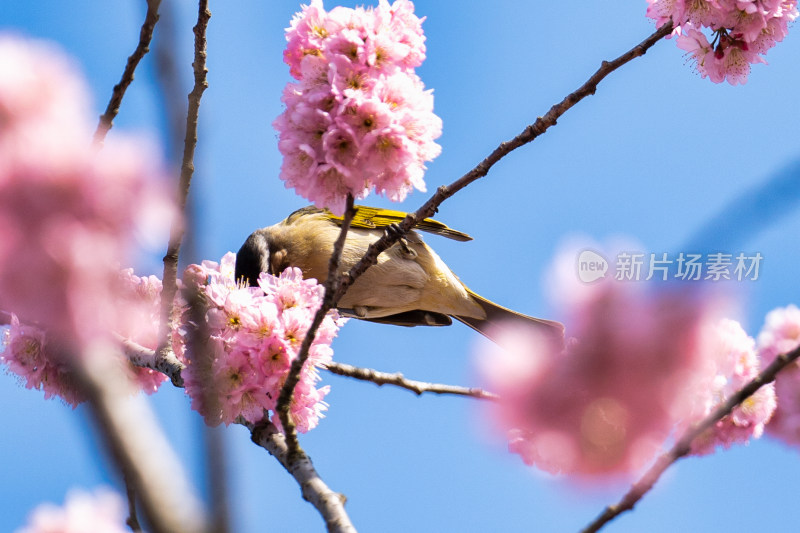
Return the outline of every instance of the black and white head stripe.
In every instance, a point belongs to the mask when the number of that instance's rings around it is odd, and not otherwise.
[[[250,235],[237,253],[235,269],[235,278],[238,283],[243,279],[251,286],[257,285],[258,278],[261,272],[267,272],[269,268],[269,259],[270,255],[269,244],[264,231],[258,230]]]

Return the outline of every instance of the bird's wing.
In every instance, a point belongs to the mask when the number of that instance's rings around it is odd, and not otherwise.
[[[368,229],[381,229],[393,224],[400,223],[405,217],[407,213],[387,209],[364,206],[356,206],[357,210],[350,227]],[[465,233],[452,229],[443,223],[427,217],[416,225],[415,229],[459,241],[469,241],[473,238]],[[339,224],[343,221],[342,217],[335,216],[328,213],[329,218]]]

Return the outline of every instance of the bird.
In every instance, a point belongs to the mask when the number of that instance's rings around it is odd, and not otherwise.
[[[563,343],[564,327],[560,322],[527,316],[497,304],[475,293],[466,286],[423,239],[419,232],[425,232],[459,241],[469,241],[473,238],[434,219],[426,218],[378,256],[378,262],[359,276],[339,300],[337,307],[342,316],[380,323],[407,326],[450,326],[453,318],[497,343],[498,326],[504,324],[526,328],[548,340]],[[239,283],[256,286],[261,272],[277,275],[290,266],[301,269],[304,278],[314,278],[321,284],[326,282],[334,242],[339,235],[343,219],[322,208],[307,206],[296,211],[277,224],[259,229],[249,235],[237,253],[235,267],[235,278]],[[360,260],[369,246],[387,231],[397,231],[397,225],[407,214],[400,211],[357,205],[341,256],[339,272],[347,272]]]

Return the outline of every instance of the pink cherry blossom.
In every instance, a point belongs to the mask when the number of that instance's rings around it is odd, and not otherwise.
[[[754,343],[737,322],[718,318],[731,304],[717,293],[672,286],[656,290],[643,282],[620,281],[609,275],[582,282],[575,260],[586,250],[611,258],[614,253],[594,251],[603,248],[580,240],[566,243],[555,259],[547,282],[554,303],[561,311],[568,338],[562,350],[526,331],[503,326],[493,336],[500,342],[480,346],[477,363],[488,388],[501,397],[488,408],[491,425],[507,436],[511,452],[520,455],[524,462],[552,473],[562,473],[592,480],[633,474],[655,458],[668,441],[702,419],[758,374],[761,364]],[[765,386],[694,442],[692,453],[702,454],[760,437],[776,406],[773,387]],[[795,310],[798,328],[774,326],[772,331],[800,332],[800,313]],[[637,249],[634,243],[620,242],[613,247],[623,250]],[[785,322],[783,316],[772,319],[774,324]]]
[[[688,25],[677,39],[677,46],[690,54],[698,73],[703,77],[709,77],[713,83],[719,83],[724,80],[724,75],[721,58],[717,57],[716,53],[704,34],[700,31]]]
[[[774,383],[777,400],[777,408],[773,417],[766,430],[773,436],[793,445],[800,445],[800,365],[795,363],[780,372]],[[778,308],[767,314],[765,323],[757,339],[758,350],[764,365],[770,364],[779,355],[788,353],[800,346],[800,310],[794,304],[783,308]]]
[[[747,335],[738,322],[725,319],[707,330],[706,350],[709,363],[713,367],[704,380],[695,381],[697,387],[690,393],[694,398],[696,408],[692,416],[685,419],[682,428],[707,416],[734,393],[759,374],[760,360],[755,350],[755,341]],[[724,418],[692,442],[692,454],[705,455],[713,452],[718,445],[728,448],[734,444],[747,443],[750,438],[759,438],[775,409],[776,403],[774,386],[769,384],[762,387]]]
[[[118,135],[98,153],[90,144],[92,116],[87,105],[88,93],[72,62],[51,46],[3,35],[0,39],[0,66],[5,74],[0,82],[0,221],[5,235],[0,246],[0,308],[19,315],[21,322],[46,329],[50,344],[57,343],[61,352],[78,353],[97,338],[109,336],[111,330],[125,328],[129,310],[117,304],[120,289],[118,265],[127,261],[139,230],[168,223],[173,208],[160,184],[159,158],[149,145]]]
[[[0,364],[5,366],[7,371],[15,375],[26,388],[44,391],[45,399],[58,397],[73,408],[86,400],[78,385],[68,360],[59,343],[50,342],[46,331],[39,327],[22,323],[15,314],[11,314],[8,327],[1,342],[5,348],[0,355]],[[121,286],[117,295],[117,303],[128,315],[115,332],[138,343],[154,349],[157,343],[157,335],[160,312],[158,305],[162,282],[155,277],[139,278],[129,269],[121,273],[119,279]],[[122,372],[139,389],[149,394],[153,394],[167,378],[164,374],[147,368],[136,367],[120,353],[109,353]]]
[[[114,328],[115,333],[145,347],[155,350],[158,345],[158,339],[161,316],[161,299],[162,283],[160,279],[155,276],[139,277],[134,274],[132,269],[124,269],[119,276],[119,281],[121,285],[117,292],[116,301],[124,318]],[[133,380],[138,387],[148,394],[154,393],[167,378],[164,374],[151,369],[129,365]]]
[[[545,470],[592,477],[635,472],[652,459],[671,432],[675,421],[688,412],[692,405],[683,396],[687,378],[703,369],[702,330],[711,309],[703,300],[680,293],[650,294],[640,291],[640,285],[610,282],[587,287],[587,294],[580,298],[570,297],[574,305],[568,309],[567,332],[573,335],[561,353],[554,353],[549,344],[524,331],[504,330],[499,333],[500,346],[486,346],[479,362],[490,388],[502,397],[492,410],[492,423],[508,433],[510,451],[520,454],[524,461]]]
[[[678,46],[688,52],[699,74],[716,83],[726,80],[733,85],[745,83],[750,73],[750,65],[757,63],[767,63],[762,56],[786,35],[789,23],[798,17],[797,0],[648,0],[647,16],[655,20],[659,27],[671,20],[675,29],[674,33],[680,35],[677,41]],[[704,30],[711,36],[711,40],[704,34]]]
[[[32,511],[26,525],[16,530],[16,533],[125,533],[129,531],[125,524],[126,513],[127,509],[121,497],[109,489],[99,489],[92,493],[76,490],[69,491],[63,506],[59,506],[52,504],[42,504]]]
[[[282,99],[287,109],[272,123],[280,134],[279,149],[284,157],[280,179],[302,196],[339,214],[343,211],[348,193],[361,200],[372,190],[401,202],[412,189],[425,190],[424,180],[425,162],[433,160],[441,150],[434,140],[441,135],[441,121],[433,112],[433,97],[413,71],[425,58],[424,36],[412,3],[407,0],[397,0],[392,4],[381,0],[376,8],[336,8],[326,13],[320,0],[315,0],[293,19],[286,36],[288,42],[284,57],[296,82],[287,84]]]
[[[72,149],[84,149],[91,139],[90,106],[87,89],[82,77],[77,74],[77,66],[54,45],[43,42],[27,40],[15,35],[0,33],[0,70],[3,74],[0,84],[0,183],[12,176],[10,169],[21,163],[36,166],[36,161],[44,156],[57,167],[59,161],[69,162],[73,160],[71,153]],[[72,131],[72,135],[66,136],[60,135],[66,131]]]
[[[0,36],[0,67],[5,74],[0,82],[0,221],[4,234],[0,247],[0,309],[13,314],[2,361],[27,387],[43,390],[46,398],[58,396],[73,407],[84,399],[70,370],[69,359],[98,343],[109,345],[113,332],[155,348],[160,282],[154,278],[137,278],[131,271],[119,272],[118,265],[127,261],[138,237],[170,222],[174,210],[160,183],[159,157],[146,143],[118,135],[99,152],[91,146],[92,117],[86,88],[74,64],[54,47],[16,37]],[[147,392],[154,392],[165,376],[147,369],[136,369],[112,349],[108,355]]]
[[[224,256],[219,264],[210,262],[187,267],[183,282],[200,290],[207,302],[206,325],[210,338],[205,356],[192,354],[187,345],[190,341],[186,327],[180,329],[177,352],[188,364],[184,373],[186,392],[192,399],[192,407],[201,413],[209,424],[230,423],[241,417],[252,423],[260,421],[271,411],[271,420],[280,427],[280,422],[275,410],[279,393],[314,316],[322,301],[323,289],[316,281],[303,279],[301,270],[294,268],[287,269],[279,276],[261,275],[258,287],[239,287],[234,281],[234,254],[230,253]],[[327,408],[323,400],[330,387],[316,388],[320,379],[316,367],[330,361],[333,353],[330,344],[343,322],[334,310],[325,318],[311,347],[308,360],[302,370],[289,412],[299,431],[307,431],[315,427]]]
[[[794,305],[788,305],[787,307],[774,309],[767,314],[764,325],[757,338],[758,350],[765,365],[771,363],[778,355],[788,353],[800,346],[800,309]]]
[[[80,389],[70,368],[65,362],[62,355],[57,352],[53,354],[53,348],[49,345],[45,332],[38,327],[21,324],[17,316],[12,314],[9,328],[5,331],[3,342],[5,349],[0,355],[0,363],[6,366],[8,371],[16,375],[24,386],[29,389],[43,390],[46,400],[57,396],[73,408],[86,399]]]

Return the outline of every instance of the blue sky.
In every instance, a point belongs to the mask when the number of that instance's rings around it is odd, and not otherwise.
[[[770,308],[800,302],[797,289],[800,108],[795,95],[800,81],[800,38],[795,27],[741,87],[713,84],[694,73],[672,41],[665,41],[605,80],[596,93],[573,108],[544,136],[501,161],[487,176],[443,204],[438,218],[476,238],[467,244],[430,237],[428,241],[472,289],[504,305],[532,315],[556,317],[546,298],[545,273],[561,242],[577,234],[602,242],[619,237],[640,243],[643,252],[760,252],[764,258],[758,281],[727,286],[740,300],[740,317],[749,333],[756,334]],[[481,405],[471,399],[425,396],[323,374],[331,388],[328,417],[301,441],[329,486],[347,495],[350,517],[362,531],[575,531],[624,493],[626,484],[578,490],[567,482],[542,475],[507,453],[503,441],[487,438]],[[435,111],[443,118],[442,155],[430,164],[426,179],[430,191],[463,175],[502,141],[510,139],[580,84],[604,61],[626,51],[654,31],[643,2],[491,2],[440,2],[421,0],[415,3],[427,36],[428,58],[417,72],[435,95]],[[239,246],[253,229],[275,223],[306,202],[284,188],[278,177],[280,159],[271,123],[281,111],[280,93],[290,74],[282,62],[283,32],[299,2],[212,1],[208,41],[209,88],[203,97],[192,199],[198,214],[197,258],[216,259]],[[796,500],[800,477],[798,451],[768,438],[702,459],[688,459],[675,466],[634,511],[612,523],[607,531],[793,531],[800,515]],[[21,526],[28,511],[43,500],[61,502],[69,487],[119,483],[95,441],[85,408],[71,409],[18,386],[12,376],[0,375],[0,477],[0,531]],[[81,64],[100,114],[137,40],[145,1],[41,0],[0,3],[0,28],[59,43]],[[471,357],[478,336],[466,327],[409,329],[350,321],[333,344],[336,360],[429,381],[469,385],[477,383]],[[324,525],[314,509],[301,499],[297,484],[267,453],[251,444],[245,429],[234,427],[223,430],[228,447],[232,509],[236,531],[321,531]],[[198,483],[202,482],[201,424],[182,392],[166,386],[152,399],[167,431]],[[143,61],[112,130],[136,131],[164,141],[164,108],[156,92],[153,55]],[[190,91],[194,2],[175,1],[178,58],[183,96]],[[141,259],[140,274],[160,274],[159,254]],[[428,196],[414,192],[400,208],[415,210]],[[387,200],[370,197],[369,204],[387,206]]]

